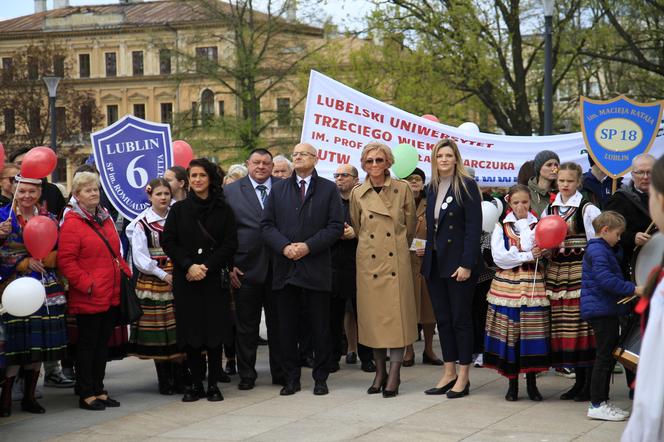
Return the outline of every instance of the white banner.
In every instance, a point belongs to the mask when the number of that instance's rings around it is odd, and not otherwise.
[[[301,141],[310,143],[318,149],[319,161],[316,168],[319,174],[330,179],[340,164],[350,163],[360,170],[360,157],[363,146],[375,140],[393,147],[401,143],[408,143],[418,149],[420,162],[419,166],[429,177],[431,168],[430,151],[441,138],[452,138],[457,142],[466,166],[475,168],[476,179],[480,186],[491,187],[508,187],[516,183],[519,169],[523,163],[534,158],[539,151],[552,150],[558,154],[562,162],[574,161],[587,170],[588,164],[582,132],[550,136],[508,136],[483,133],[469,134],[455,127],[431,121],[409,113],[359,92],[316,71],[311,71]],[[658,158],[664,151],[664,134],[661,127],[650,152]]]

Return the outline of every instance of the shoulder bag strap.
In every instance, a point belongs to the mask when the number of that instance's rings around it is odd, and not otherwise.
[[[212,242],[212,245],[216,247],[217,243],[217,242],[214,238],[208,231],[200,220],[197,219],[197,222],[204,235],[208,240]]]
[[[88,220],[86,220],[86,222],[90,227],[102,240],[107,247],[114,260],[119,263],[119,261],[117,255],[116,255],[107,239],[96,229],[94,227],[92,223]]]

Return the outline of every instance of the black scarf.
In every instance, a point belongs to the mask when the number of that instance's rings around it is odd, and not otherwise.
[[[217,192],[210,189],[210,191],[207,198],[203,199],[197,196],[194,191],[189,191],[188,194],[187,199],[192,207],[196,218],[202,221],[206,220],[212,211],[219,207],[224,208],[225,204],[223,193],[220,188]]]

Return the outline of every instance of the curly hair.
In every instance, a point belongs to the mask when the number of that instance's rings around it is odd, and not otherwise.
[[[198,158],[191,161],[187,170],[187,175],[189,176],[191,172],[191,167],[200,167],[204,169],[209,178],[210,182],[209,190],[211,194],[219,195],[223,195],[222,187],[223,179],[220,174],[219,167],[206,158]]]

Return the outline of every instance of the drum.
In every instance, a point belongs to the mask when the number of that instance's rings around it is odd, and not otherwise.
[[[629,325],[622,333],[619,344],[616,347],[613,352],[613,357],[627,369],[635,373],[639,361],[640,349],[642,337],[640,327],[637,320],[631,320]]]
[[[664,233],[658,232],[652,236],[648,242],[642,247],[638,253],[634,267],[634,277],[636,285],[645,286],[647,283],[648,277],[651,271],[662,263],[662,257],[664,253]]]

